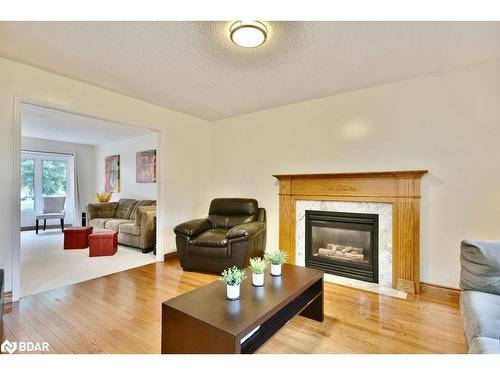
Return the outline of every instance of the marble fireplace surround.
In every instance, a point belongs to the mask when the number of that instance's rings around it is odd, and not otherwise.
[[[406,293],[392,289],[392,204],[384,203],[331,201],[311,200],[296,200],[296,247],[295,264],[305,266],[305,216],[306,210],[332,211],[341,212],[360,213],[377,214],[379,217],[379,229],[378,236],[379,240],[378,257],[378,262],[379,280],[378,284],[329,274],[325,273],[324,280],[347,286],[366,290],[402,298],[406,298]]]
[[[297,203],[302,211],[303,204],[298,201],[319,201],[321,206],[321,201],[348,202],[385,203],[391,205],[392,209],[392,288],[411,294],[418,293],[420,289],[419,266],[420,210],[420,178],[428,171],[422,170],[407,171],[315,174],[300,174],[274,175],[279,181],[280,210],[279,229],[279,247],[287,252],[291,263],[300,264],[297,254],[298,245],[297,240]]]

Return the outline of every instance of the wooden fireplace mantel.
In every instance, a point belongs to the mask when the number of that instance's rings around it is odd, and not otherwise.
[[[279,181],[280,210],[279,231],[279,247],[287,252],[291,263],[295,263],[296,200],[325,200],[391,203],[393,207],[393,237],[392,271],[393,287],[411,293],[419,293],[420,285],[419,253],[420,227],[420,179],[428,170],[412,170],[406,171],[305,174],[292,174],[274,175]]]

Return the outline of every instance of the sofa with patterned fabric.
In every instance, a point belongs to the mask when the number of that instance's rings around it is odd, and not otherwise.
[[[121,199],[117,202],[97,203],[89,204],[87,208],[87,216],[91,227],[107,230],[114,230],[118,232],[118,243],[124,245],[138,248],[145,252],[152,251],[155,241],[154,218],[156,215],[156,201],[149,200]]]

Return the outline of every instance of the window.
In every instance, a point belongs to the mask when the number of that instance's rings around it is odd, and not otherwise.
[[[42,196],[47,197],[59,197],[67,195],[66,191],[67,181],[67,162],[58,160],[42,160]]]
[[[62,154],[39,151],[22,151],[21,158],[20,173],[21,177],[20,192],[21,202],[20,206],[21,216],[21,227],[30,227],[34,225],[37,214],[43,210],[43,197],[66,197],[65,206],[65,210],[68,221],[74,220],[74,190],[73,186],[74,170],[74,159],[72,155],[68,154]]]

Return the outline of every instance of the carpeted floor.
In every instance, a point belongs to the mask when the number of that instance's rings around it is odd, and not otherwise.
[[[63,250],[63,233],[57,229],[50,229],[37,235],[32,231],[21,231],[21,297],[95,278],[155,262],[155,258],[152,252],[143,255],[140,250],[129,247],[119,245],[117,253],[113,256],[89,258],[88,249],[80,250]]]

